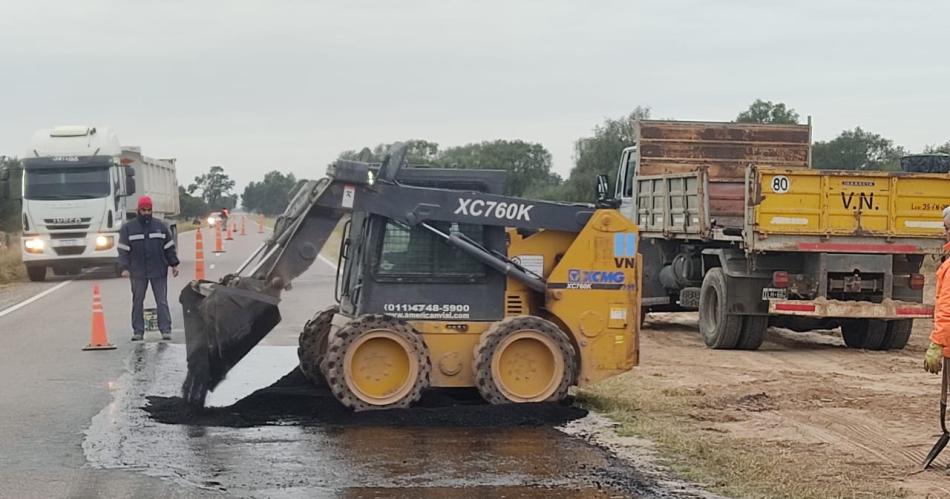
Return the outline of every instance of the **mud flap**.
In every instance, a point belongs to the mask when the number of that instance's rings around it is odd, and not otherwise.
[[[235,365],[266,335],[280,322],[281,318],[277,305],[279,298],[263,292],[265,288],[260,281],[243,278],[224,285],[192,282],[181,290],[180,299],[183,309],[187,354],[188,373],[182,387],[182,396],[189,403],[196,406],[203,406],[208,392],[212,391],[226,376],[229,370]],[[204,297],[202,286],[210,286],[210,293]]]

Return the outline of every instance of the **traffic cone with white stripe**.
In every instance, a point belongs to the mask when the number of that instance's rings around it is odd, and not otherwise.
[[[232,223],[226,221],[225,223],[227,232],[226,231],[226,236],[225,240],[230,241],[234,240],[233,239],[232,232]]]
[[[117,348],[109,342],[107,336],[104,314],[101,302],[100,289],[98,284],[93,284],[93,291],[92,319],[91,330],[91,336],[90,343],[82,350],[109,350]]]
[[[246,235],[245,226],[246,216],[242,215],[241,220],[240,230],[240,234],[241,236],[245,236]]]
[[[196,252],[195,261],[196,265],[195,270],[195,280],[205,280],[205,267],[203,245],[203,236],[199,227],[196,232],[195,241],[195,246]]]
[[[224,252],[222,239],[221,228],[221,223],[215,225],[215,248],[214,253],[219,254]]]
[[[264,216],[260,214],[258,221],[258,233],[263,235],[264,231]]]

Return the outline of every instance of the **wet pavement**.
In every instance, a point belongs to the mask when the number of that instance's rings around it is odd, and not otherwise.
[[[117,380],[113,401],[94,417],[82,446],[89,464],[98,468],[126,470],[166,479],[210,493],[216,491],[238,496],[291,497],[613,497],[653,497],[670,495],[606,452],[556,430],[555,426],[583,416],[585,411],[565,405],[543,404],[531,411],[521,407],[493,407],[479,402],[467,391],[430,394],[418,410],[352,414],[344,410],[324,391],[301,383],[303,377],[293,371],[268,387],[290,347],[259,347],[242,365],[243,381],[232,384],[232,390],[248,390],[255,372],[261,373],[256,385],[268,388],[253,392],[232,405],[190,415],[176,396],[186,368],[183,345],[151,343],[138,346],[129,361],[128,372]],[[222,401],[234,394],[218,394]]]

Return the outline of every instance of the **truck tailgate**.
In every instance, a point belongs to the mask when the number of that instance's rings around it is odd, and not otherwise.
[[[950,204],[950,175],[895,172],[879,172],[772,168],[767,166],[749,169],[751,215],[754,231],[760,239],[774,235],[806,235],[830,237],[838,236],[877,237],[888,239],[941,239],[943,233],[942,210]]]

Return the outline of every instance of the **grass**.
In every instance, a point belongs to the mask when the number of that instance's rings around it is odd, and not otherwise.
[[[871,466],[856,472],[855,467],[838,466],[836,461],[814,458],[806,446],[776,441],[765,441],[736,438],[717,430],[708,422],[702,421],[703,390],[665,389],[647,376],[629,374],[578,391],[577,400],[620,424],[616,432],[622,436],[639,436],[655,442],[666,465],[684,477],[722,495],[733,497],[782,497],[803,498],[856,497],[901,497],[901,492],[880,476]]]
[[[22,261],[21,254],[19,250],[19,242],[15,241],[16,244],[12,244],[9,248],[0,249],[0,285],[18,281],[26,280],[26,271]]]

